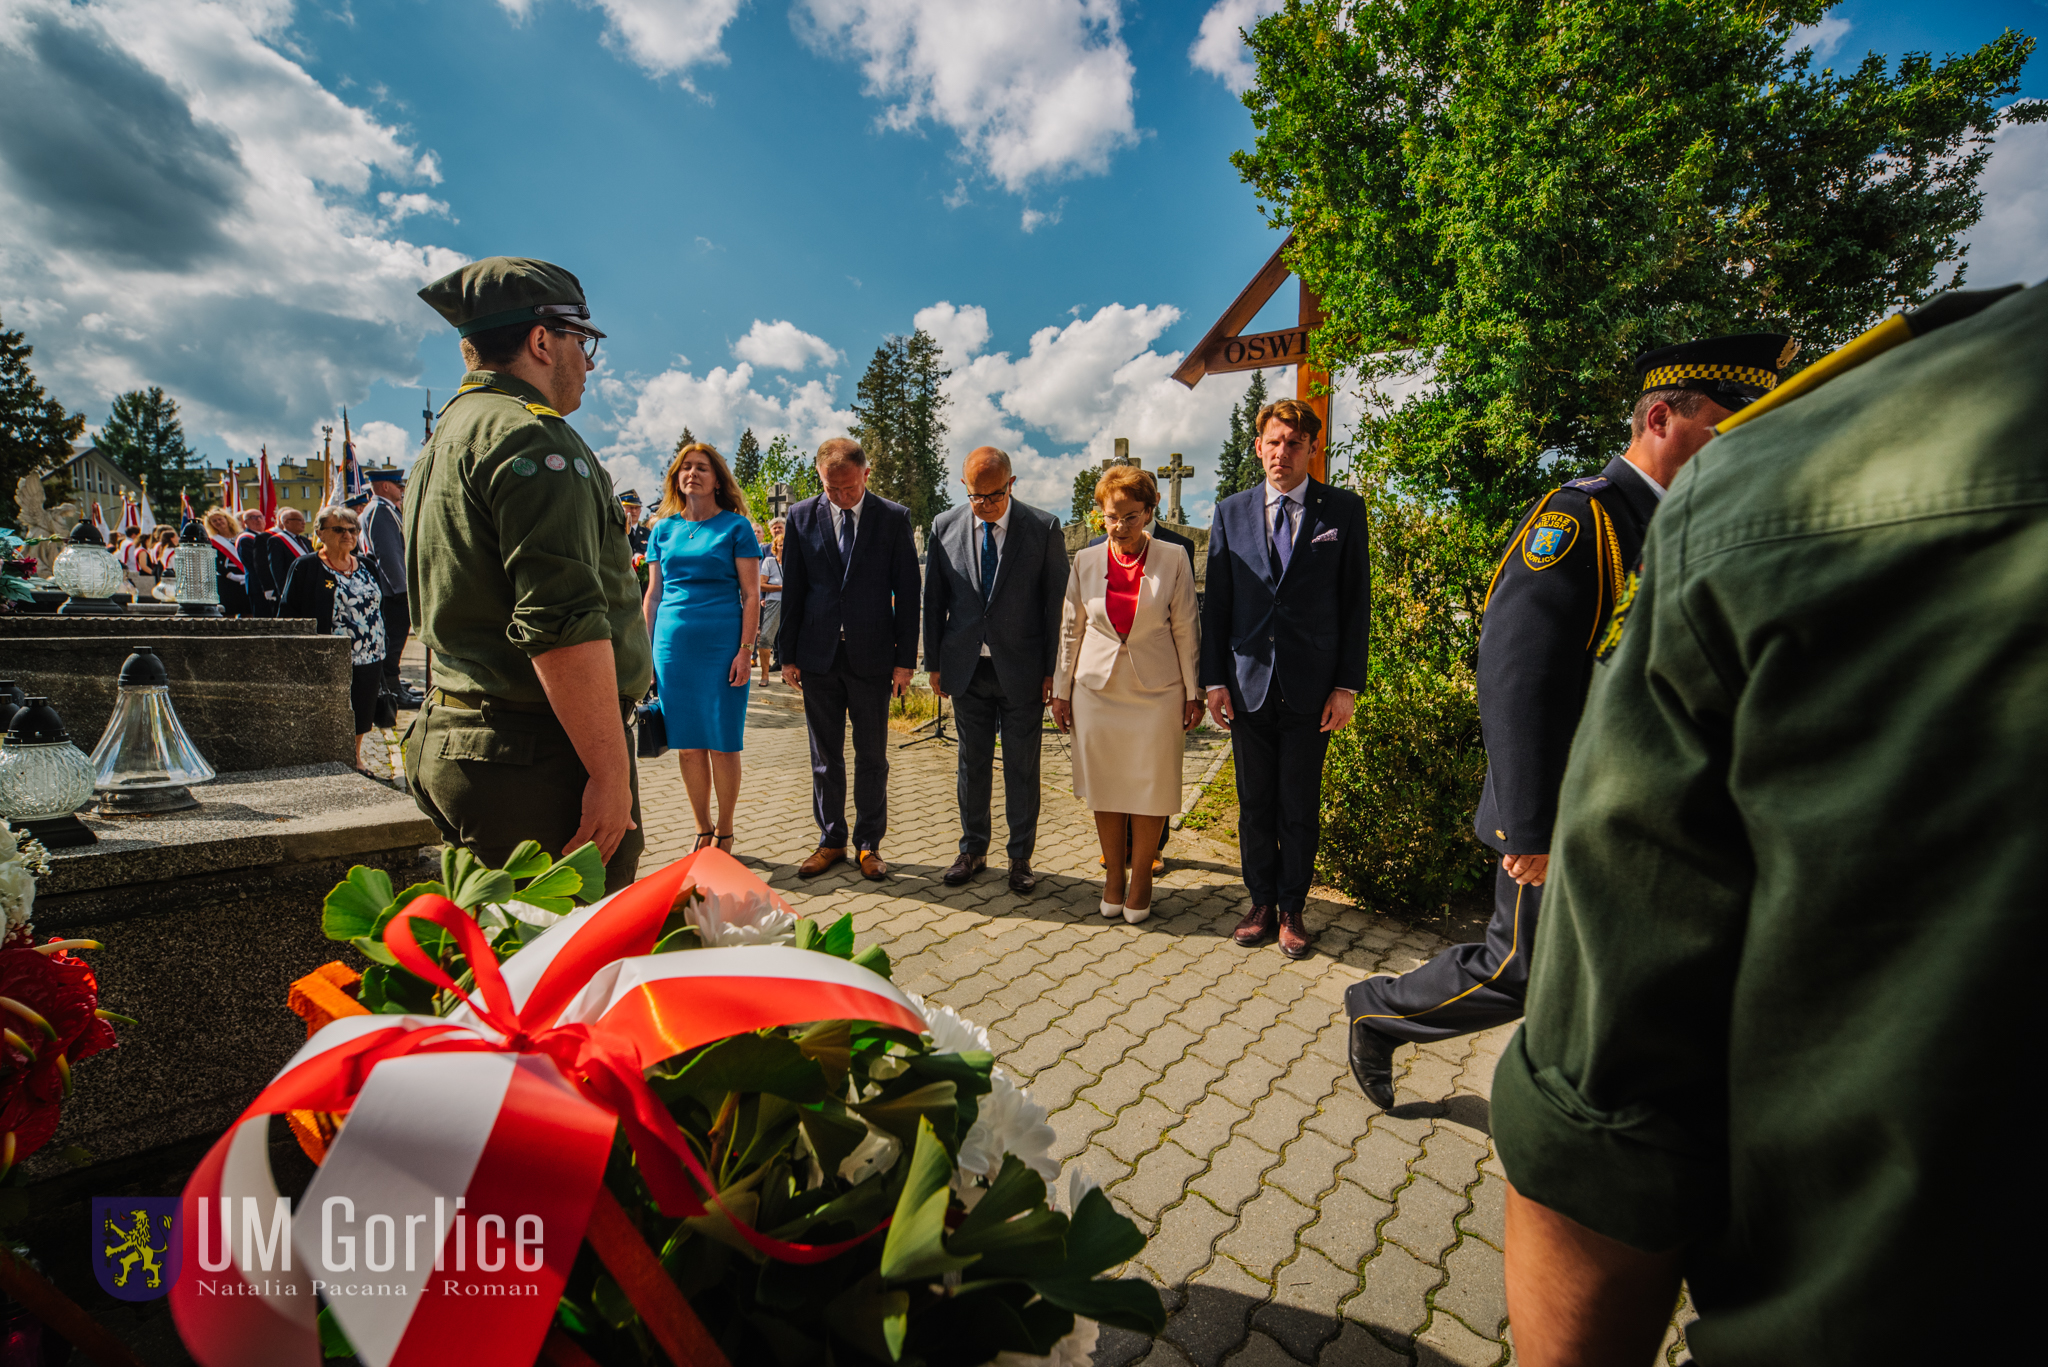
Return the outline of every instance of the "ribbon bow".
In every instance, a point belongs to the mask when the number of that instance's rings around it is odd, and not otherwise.
[[[314,1366],[320,1360],[314,1291],[322,1293],[363,1361],[374,1366],[533,1359],[590,1218],[616,1132],[622,1125],[648,1190],[671,1218],[722,1212],[741,1238],[772,1258],[799,1263],[825,1261],[875,1234],[829,1245],[790,1244],[761,1235],[718,1205],[715,1183],[644,1077],[646,1067],[698,1045],[761,1027],[852,1017],[923,1032],[923,1017],[886,979],[828,955],[776,946],[649,954],[669,911],[691,889],[780,900],[732,857],[706,849],[563,921],[500,967],[476,923],[454,903],[430,894],[413,900],[386,927],[385,945],[407,970],[464,1002],[449,1018],[360,1014],[333,1021],[314,1036],[214,1146],[187,1184],[175,1253],[184,1270],[170,1296],[181,1334],[204,1367]],[[268,1116],[294,1109],[350,1114],[293,1217],[277,1194],[267,1158]],[[447,931],[469,964],[476,990],[466,992],[415,940],[419,922]]]

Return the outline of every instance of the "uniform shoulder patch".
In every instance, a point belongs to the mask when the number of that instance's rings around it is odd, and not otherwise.
[[[532,459],[524,456],[514,457],[508,464],[513,473],[522,477],[529,477],[536,473],[538,467]]]
[[[591,471],[586,459],[578,455],[573,463],[578,475],[586,479],[591,478]]]
[[[1641,571],[1631,571],[1621,591],[1618,595],[1605,632],[1595,651],[1595,661],[1603,662],[1620,646],[1628,615],[1639,590]]]
[[[1546,510],[1530,523],[1521,550],[1523,560],[1530,569],[1541,572],[1562,560],[1575,543],[1579,532],[1579,522],[1571,515],[1555,510]]]
[[[1581,490],[1588,493],[1598,492],[1611,486],[1612,482],[1607,476],[1592,476],[1569,481],[1562,487]]]
[[[544,462],[548,469],[558,472],[565,470],[567,465],[565,457],[558,453],[550,453],[544,458]]]
[[[547,405],[539,403],[526,403],[524,406],[529,412],[541,417],[561,418],[562,414]]]

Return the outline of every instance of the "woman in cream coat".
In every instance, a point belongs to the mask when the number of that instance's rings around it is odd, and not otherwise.
[[[1194,573],[1188,555],[1178,547],[1154,541],[1143,531],[1159,499],[1154,479],[1140,468],[1119,466],[1104,472],[1094,493],[1105,520],[1107,541],[1077,553],[1068,585],[1051,709],[1061,731],[1072,731],[1074,791],[1093,809],[1107,873],[1100,911],[1138,924],[1151,914],[1151,864],[1167,817],[1181,808],[1183,733],[1200,722],[1204,697],[1197,684],[1197,630]]]

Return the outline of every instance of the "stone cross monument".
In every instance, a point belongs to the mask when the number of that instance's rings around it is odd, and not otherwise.
[[[1172,453],[1167,464],[1156,468],[1154,473],[1167,479],[1170,491],[1166,519],[1176,524],[1185,524],[1181,501],[1181,487],[1183,479],[1190,477],[1195,473],[1194,468],[1186,465],[1183,461],[1180,453]]]

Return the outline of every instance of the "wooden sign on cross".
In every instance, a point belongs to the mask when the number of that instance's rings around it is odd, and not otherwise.
[[[1307,360],[1309,338],[1323,319],[1319,300],[1304,282],[1299,289],[1297,326],[1265,333],[1239,335],[1292,274],[1282,257],[1293,241],[1291,233],[1174,372],[1172,377],[1192,389],[1206,375],[1292,364],[1296,371],[1296,397],[1309,404],[1324,426],[1312,458],[1311,473],[1318,481],[1326,478],[1326,446],[1329,433],[1329,376]]]

